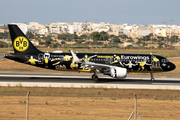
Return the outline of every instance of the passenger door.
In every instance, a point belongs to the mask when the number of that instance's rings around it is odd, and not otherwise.
[[[44,64],[44,55],[43,54],[39,54],[38,57],[38,63],[40,64]]]

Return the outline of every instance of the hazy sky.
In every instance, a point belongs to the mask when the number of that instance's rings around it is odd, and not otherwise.
[[[166,22],[171,25],[171,18],[173,20],[172,24],[176,24],[180,23],[180,0],[0,0],[0,24],[6,24],[14,22],[15,23],[25,23],[29,24],[29,22],[37,22],[41,24],[48,24],[59,21],[60,22],[96,22],[96,18],[98,23],[101,22],[108,22],[118,24],[124,23],[135,24],[156,24],[159,22],[163,24],[162,22]]]

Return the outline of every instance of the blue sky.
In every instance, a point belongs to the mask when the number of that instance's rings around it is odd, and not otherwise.
[[[0,24],[7,24],[12,22],[21,23],[37,22],[41,24],[48,24],[59,21],[60,22],[96,22],[96,18],[98,23],[101,22],[108,22],[118,24],[124,23],[133,24],[155,24],[159,23],[164,24],[161,22],[167,22],[167,24],[171,24],[171,18],[173,20],[172,24],[176,24],[180,23],[180,0],[0,0]]]

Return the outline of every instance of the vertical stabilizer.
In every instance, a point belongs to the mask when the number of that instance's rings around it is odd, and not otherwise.
[[[42,52],[38,50],[25,35],[20,29],[17,25],[12,24],[8,24],[8,26],[12,42],[12,45],[14,49],[14,52],[17,54],[32,54]]]

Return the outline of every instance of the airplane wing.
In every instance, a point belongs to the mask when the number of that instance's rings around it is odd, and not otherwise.
[[[81,61],[72,50],[70,50],[71,54],[72,54],[73,58],[74,59],[76,63],[81,63],[81,66],[88,68],[90,70],[101,70],[103,68],[111,68],[114,66],[103,64],[95,63],[93,62]]]
[[[71,54],[72,54],[73,58],[74,59],[76,63],[81,63],[81,66],[88,68],[90,71],[93,70],[100,71],[104,74],[105,74],[109,75],[108,74],[112,77],[121,78],[125,78],[127,74],[127,69],[125,68],[120,67],[116,66],[109,65],[105,64],[94,63],[94,62],[81,61],[72,50],[70,50]]]
[[[84,62],[80,65],[84,66],[90,70],[101,70],[107,68],[112,68],[116,66],[114,66],[103,64],[102,64],[91,62]]]
[[[101,71],[103,74],[110,75],[110,76],[116,78],[114,77],[119,78],[125,78],[127,75],[127,69],[125,68],[115,66],[104,64],[95,63],[93,62],[81,61],[77,56],[72,50],[70,50],[71,54],[72,54],[73,58],[74,59],[76,63],[81,63],[81,66],[84,67],[88,68],[90,71],[92,70]]]

